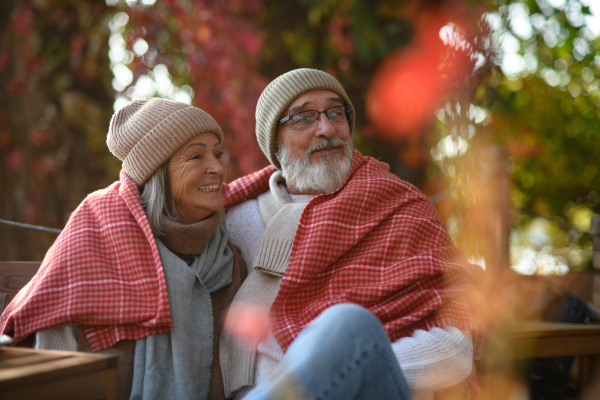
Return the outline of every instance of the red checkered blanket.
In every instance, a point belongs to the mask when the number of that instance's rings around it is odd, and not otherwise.
[[[96,351],[110,346],[123,339],[135,339],[172,330],[167,287],[157,246],[142,207],[137,185],[122,171],[119,180],[107,188],[90,194],[73,213],[64,229],[47,253],[37,274],[17,295],[7,307],[0,318],[0,331],[10,335],[18,342],[31,334],[45,329],[66,325],[82,325],[92,350]]]
[[[348,302],[360,304],[372,311],[382,322],[391,340],[411,335],[414,330],[450,325],[465,330],[475,328],[471,312],[464,295],[481,277],[482,269],[468,263],[461,251],[454,245],[433,205],[419,190],[390,173],[388,165],[355,151],[350,177],[340,190],[315,197],[305,208],[300,220],[287,269],[271,311],[274,324],[273,333],[284,350],[302,329],[328,307],[335,303]],[[271,166],[233,182],[225,190],[225,202],[227,209],[268,190],[268,179],[275,169]]]

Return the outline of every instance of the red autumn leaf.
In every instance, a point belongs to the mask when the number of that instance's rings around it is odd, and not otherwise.
[[[8,47],[4,47],[1,51],[0,49],[0,70],[2,70],[7,64],[10,60],[10,52]]]
[[[14,148],[8,155],[5,160],[5,164],[6,168],[9,172],[14,172],[21,168],[22,167],[23,159],[22,151],[18,148]]]
[[[27,8],[21,7],[15,9],[11,17],[11,22],[12,30],[16,35],[21,37],[28,36],[33,30],[33,18],[32,11]]]
[[[47,132],[43,129],[39,127],[35,127],[30,133],[28,138],[28,142],[30,146],[35,147],[39,147],[45,145],[47,142]]]
[[[259,37],[250,31],[246,30],[242,32],[240,37],[240,41],[249,55],[252,56],[256,55],[262,46],[262,42]]]
[[[29,171],[33,174],[39,178],[37,179],[45,180],[50,178],[54,172],[54,166],[47,161],[43,159],[36,158],[32,160],[29,164]]]

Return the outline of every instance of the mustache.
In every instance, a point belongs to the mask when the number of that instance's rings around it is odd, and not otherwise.
[[[314,152],[322,150],[329,147],[339,147],[348,148],[348,143],[341,139],[337,137],[333,137],[331,138],[326,138],[308,147],[305,154],[308,156]]]

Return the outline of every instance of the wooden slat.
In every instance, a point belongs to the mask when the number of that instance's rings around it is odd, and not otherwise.
[[[534,338],[521,339],[513,344],[514,358],[537,358],[567,356],[587,355],[600,353],[600,336],[595,337],[581,338],[578,341],[568,337],[554,337]],[[497,358],[501,359],[502,355]]]
[[[594,273],[584,272],[571,272],[562,276],[557,276],[555,275],[542,277],[544,279],[557,285],[564,290],[586,302],[592,302],[593,298],[593,289]],[[531,279],[536,279],[535,277]]]
[[[6,347],[0,347],[0,360],[3,357],[9,357],[28,356],[43,353],[50,355],[52,355],[57,358],[61,358],[67,356],[72,357],[87,358],[93,361],[100,360],[108,365],[108,367],[112,368],[117,366],[117,357],[111,354],[70,351],[56,350],[38,350],[30,348]]]
[[[591,234],[595,236],[599,236],[600,234],[600,216],[595,216],[591,218],[590,226],[590,230]]]
[[[491,343],[494,347],[493,352],[493,359],[499,360],[550,357],[574,355],[581,355],[600,354],[600,325],[594,324],[585,325],[579,324],[533,322],[531,323],[523,323],[510,328],[503,332],[499,332],[497,342]]]
[[[7,357],[2,354],[8,351],[3,349],[0,353],[0,370],[4,368],[8,368],[24,366],[30,366],[39,363],[47,362],[52,360],[56,360],[58,358],[54,355],[42,354],[27,354]]]
[[[107,400],[116,400],[118,397],[118,384],[119,382],[118,369],[116,365],[108,370],[107,381]]]
[[[1,348],[0,353],[1,365],[0,372],[0,392],[7,390],[14,386],[20,386],[35,385],[60,379],[65,376],[79,376],[109,369],[117,369],[117,357],[112,355],[44,350],[42,351],[32,349],[14,348]],[[7,365],[12,358],[31,362],[22,362],[17,365]],[[43,361],[39,356],[46,357]],[[28,355],[23,358],[23,354]],[[105,385],[109,382],[104,381]]]
[[[50,382],[37,382],[27,385],[13,386],[1,391],[1,397],[8,399],[31,399],[60,400],[76,400],[85,399],[89,400],[114,399],[115,397],[110,395],[106,383],[109,371],[101,371],[90,374],[81,376],[62,377]]]
[[[4,294],[0,298],[0,312],[4,309],[21,288],[25,286],[35,274],[39,268],[41,262],[22,262],[0,261],[0,294]]]
[[[582,337],[586,338],[590,336],[600,338],[600,324],[579,324],[569,323],[547,322],[523,322],[505,332],[506,335],[510,338],[531,338],[554,337],[570,337],[574,338],[578,337]]]
[[[14,296],[20,289],[28,283],[38,270],[41,262],[14,262],[0,261],[0,292],[6,293],[10,296]]]
[[[96,370],[100,370],[106,365],[100,360],[91,360],[96,363],[91,363],[89,358],[70,356],[72,357],[54,358],[50,359],[45,362],[38,362],[31,364],[25,364],[5,369],[0,372],[0,388],[4,386],[4,382],[9,381],[13,384],[31,384],[56,379],[63,375],[68,374],[77,375],[92,372]]]
[[[9,302],[8,294],[6,293],[0,292],[0,312],[5,309]]]

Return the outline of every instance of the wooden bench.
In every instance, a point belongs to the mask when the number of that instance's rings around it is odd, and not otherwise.
[[[574,382],[582,389],[578,398],[584,400],[598,399],[597,368],[600,358],[600,324],[574,324],[551,322],[522,322],[487,336],[486,351],[484,355],[483,376],[480,380],[484,395],[482,400],[502,400],[511,398],[507,385],[519,386],[523,377],[512,368],[519,364],[514,363],[506,364],[522,359],[567,356],[577,356],[576,363],[578,372]]]
[[[0,314],[15,296],[21,288],[27,284],[35,274],[41,265],[41,261],[24,262],[0,261]]]
[[[38,350],[22,348],[9,347],[0,350],[0,398],[7,399],[61,399],[84,400],[105,399],[110,400],[117,399],[117,384],[118,380],[116,355],[84,353],[47,350]]]

